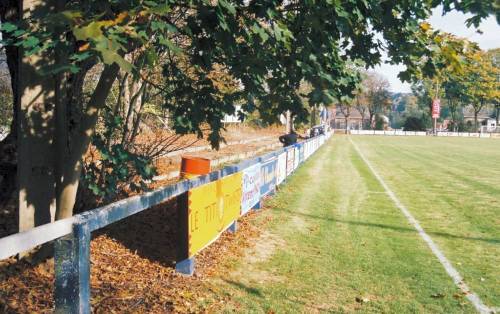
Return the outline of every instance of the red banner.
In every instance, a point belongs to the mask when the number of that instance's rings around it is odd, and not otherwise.
[[[432,104],[432,118],[436,118],[436,119],[440,117],[440,100],[438,99],[433,99]]]

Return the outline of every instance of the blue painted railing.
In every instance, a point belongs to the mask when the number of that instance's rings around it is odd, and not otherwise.
[[[305,145],[316,144],[310,155],[331,135],[327,134],[318,136],[300,143],[268,153],[259,157],[243,161],[235,165],[230,165],[208,174],[166,186],[144,194],[131,197],[75,216],[38,227],[0,239],[0,260],[28,250],[45,243],[55,240],[54,248],[55,266],[55,307],[56,313],[90,313],[90,248],[91,232],[138,213],[189,191],[189,190],[241,171],[257,163],[268,160],[297,147],[304,150]],[[236,222],[229,227],[229,231],[236,231]],[[194,266],[187,261],[188,267]],[[300,163],[307,158],[301,158]]]

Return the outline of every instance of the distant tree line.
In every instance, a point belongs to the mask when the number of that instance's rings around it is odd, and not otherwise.
[[[419,118],[425,127],[430,127],[431,120],[430,116],[432,99],[440,99],[442,109],[439,121],[449,120],[448,129],[454,131],[467,131],[478,132],[480,125],[478,117],[481,112],[486,112],[491,118],[495,118],[498,126],[499,115],[500,89],[500,49],[485,51],[481,50],[475,43],[446,33],[435,34],[431,32],[431,36],[436,44],[438,56],[431,61],[425,57],[421,58],[420,63],[423,70],[432,62],[434,70],[431,76],[419,74],[412,77],[412,90],[416,98],[416,105],[417,111],[410,116]],[[464,112],[470,112],[473,118],[467,124],[464,120]]]

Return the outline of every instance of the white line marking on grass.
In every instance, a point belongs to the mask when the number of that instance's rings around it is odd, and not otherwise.
[[[356,144],[349,138],[349,140],[359,155],[385,190],[388,195],[402,212],[418,232],[421,237],[427,244],[431,250],[441,263],[458,288],[463,292],[479,313],[496,313],[498,309],[486,306],[476,294],[472,292],[459,273],[452,265],[429,235],[424,230],[419,223],[405,206],[399,201],[394,192],[390,189],[382,178],[365,157]]]

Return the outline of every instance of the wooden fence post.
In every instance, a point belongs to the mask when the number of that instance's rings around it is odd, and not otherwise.
[[[78,313],[85,314],[90,313],[90,243],[91,234],[87,223],[78,222],[73,225],[73,232],[66,236],[60,238],[55,241],[55,248],[54,252],[55,260],[55,313]]]

